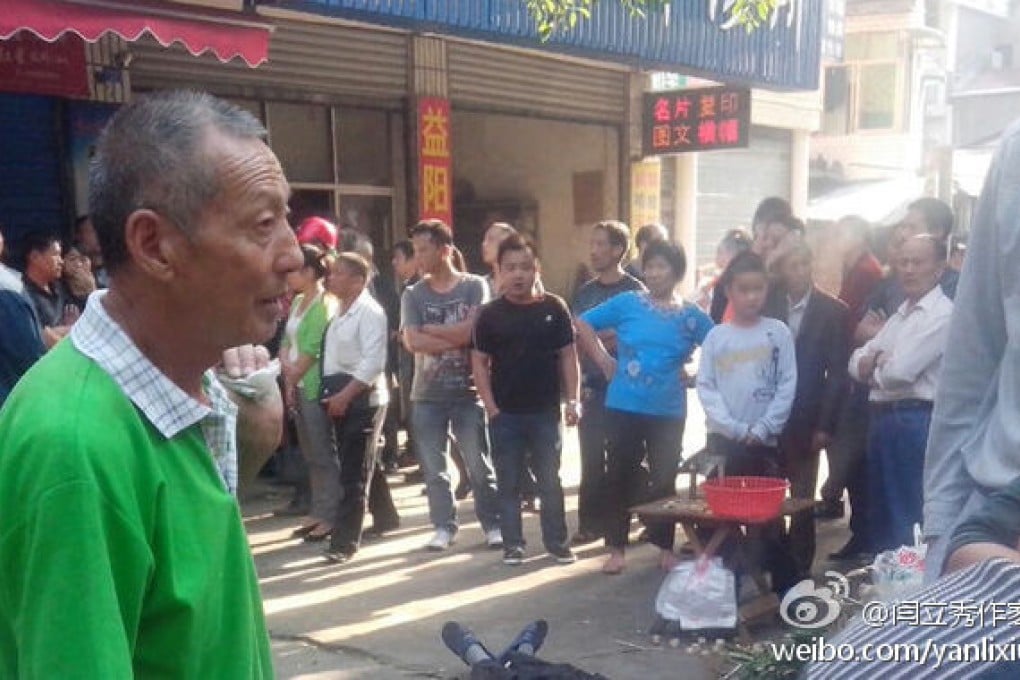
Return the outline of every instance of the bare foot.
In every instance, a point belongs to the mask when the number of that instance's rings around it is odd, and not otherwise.
[[[676,555],[672,551],[666,550],[662,550],[660,554],[660,564],[659,562],[660,569],[667,572],[672,570],[677,565],[679,561]]]
[[[624,552],[619,551],[613,551],[608,559],[604,564],[601,571],[605,574],[614,575],[620,574],[624,570],[625,564]]]

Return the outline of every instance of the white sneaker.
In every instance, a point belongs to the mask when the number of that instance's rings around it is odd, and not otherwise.
[[[438,552],[446,550],[454,541],[454,533],[445,528],[437,528],[432,538],[425,545],[426,550]]]
[[[501,548],[503,545],[503,537],[499,527],[488,530],[485,534],[486,542],[488,548],[493,549]]]

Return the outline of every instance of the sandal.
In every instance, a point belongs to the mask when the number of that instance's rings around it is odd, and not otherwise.
[[[313,522],[310,524],[304,524],[295,529],[291,533],[291,537],[297,538],[299,537],[303,537],[313,531],[319,526],[319,522]]]

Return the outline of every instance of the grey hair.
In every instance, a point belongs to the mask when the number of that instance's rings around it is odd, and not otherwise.
[[[107,268],[113,273],[129,260],[124,229],[129,216],[138,209],[149,208],[170,219],[186,231],[195,224],[203,211],[219,194],[221,187],[216,167],[204,157],[202,145],[204,136],[211,128],[241,139],[265,139],[266,131],[262,124],[247,111],[205,93],[180,90],[161,92],[139,98],[118,111],[106,126],[99,140],[89,171],[89,198],[90,212]]]

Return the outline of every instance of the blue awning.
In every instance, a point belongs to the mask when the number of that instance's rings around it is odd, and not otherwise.
[[[618,2],[602,1],[595,4],[590,20],[581,21],[573,30],[560,32],[544,44],[539,40],[535,24],[528,14],[523,0],[272,0],[259,3],[289,9],[494,42],[546,49],[588,58],[629,64],[643,69],[683,72],[729,83],[740,83],[764,88],[812,90],[818,87],[825,0],[789,0],[779,11],[775,24],[749,33],[739,26],[726,28],[725,0],[675,0],[666,11],[649,11],[645,18],[631,16]]]

